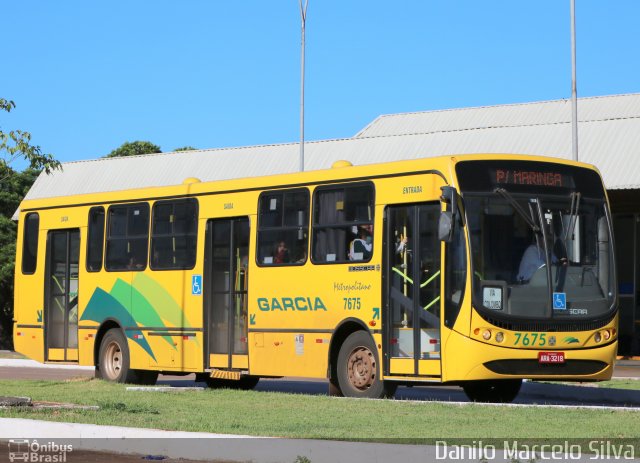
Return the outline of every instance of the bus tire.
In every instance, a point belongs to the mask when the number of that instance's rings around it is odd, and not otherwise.
[[[489,380],[471,381],[462,385],[464,391],[468,398],[473,402],[496,403],[509,403],[513,401],[519,393],[522,383],[522,379],[506,379],[504,380]]]
[[[336,397],[343,397],[342,391],[340,389],[338,382],[332,378],[329,381],[329,396]]]
[[[96,377],[109,381],[121,383],[135,383],[138,377],[135,371],[130,369],[130,355],[127,341],[121,330],[117,328],[112,328],[103,336],[100,346],[98,362],[96,370]]]
[[[396,384],[383,381],[381,377],[377,349],[369,333],[362,331],[356,331],[347,337],[340,348],[337,363],[337,384],[342,394],[347,397],[366,398],[378,398],[391,397],[395,392]]]

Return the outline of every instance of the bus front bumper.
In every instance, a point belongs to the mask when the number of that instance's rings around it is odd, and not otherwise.
[[[617,340],[601,346],[588,348],[542,349],[524,349],[508,348],[480,342],[453,332],[447,347],[447,352],[464,352],[464,355],[449,355],[443,363],[443,381],[447,382],[477,380],[504,379],[523,379],[581,381],[599,381],[611,379],[617,351]],[[554,353],[550,360],[548,353]]]

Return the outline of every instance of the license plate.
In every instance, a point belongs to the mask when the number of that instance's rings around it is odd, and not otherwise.
[[[538,352],[538,360],[540,364],[560,364],[565,363],[565,352]]]

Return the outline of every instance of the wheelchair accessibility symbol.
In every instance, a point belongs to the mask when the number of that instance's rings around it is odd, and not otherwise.
[[[202,295],[202,275],[192,275],[192,295]]]
[[[566,310],[566,293],[560,293],[554,292],[553,295],[553,308],[556,310]]]

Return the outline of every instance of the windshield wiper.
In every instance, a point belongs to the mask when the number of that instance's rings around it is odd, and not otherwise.
[[[575,228],[577,221],[579,210],[581,194],[580,192],[572,192],[570,196],[571,196],[570,216],[570,220],[568,226],[565,231],[565,235],[563,239],[565,246],[570,234],[573,238]]]
[[[494,191],[495,193],[500,195],[508,201],[512,206],[521,216],[525,221],[531,228],[536,233],[541,231],[540,227],[538,226],[517,201],[508,191],[503,188],[496,188]]]

